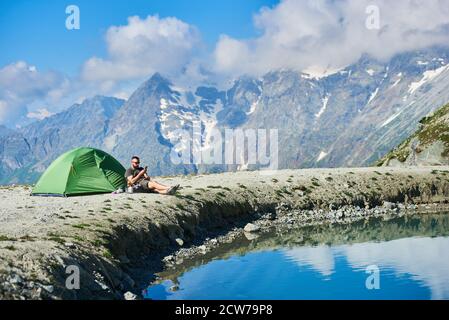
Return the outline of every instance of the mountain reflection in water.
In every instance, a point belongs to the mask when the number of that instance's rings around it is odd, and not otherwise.
[[[373,219],[348,225],[326,226],[300,228],[280,234],[275,232],[262,235],[254,240],[250,241],[243,237],[199,259],[186,262],[175,269],[164,272],[159,275],[163,280],[147,288],[144,294],[146,298],[159,299],[416,299],[449,299],[449,214],[424,214],[411,217],[396,218],[386,221]],[[380,290],[368,290],[365,285],[367,277],[366,268],[371,265],[378,265],[380,272]]]

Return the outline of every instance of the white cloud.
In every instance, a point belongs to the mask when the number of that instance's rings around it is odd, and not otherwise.
[[[432,299],[449,299],[449,261],[446,257],[449,239],[444,237],[435,238],[406,238],[378,243],[370,242],[330,247],[322,245],[315,247],[304,247],[284,250],[283,254],[300,266],[309,266],[325,277],[333,277],[333,273],[339,273],[335,268],[336,264],[336,257],[345,257],[353,270],[363,270],[370,265],[378,265],[381,270],[381,277],[387,277],[389,272],[397,276],[407,275],[413,280],[423,284],[430,289]]]
[[[213,59],[214,69],[219,72],[235,75],[245,73],[259,75],[274,69],[287,68],[302,70],[311,66],[320,66],[327,69],[345,66],[354,62],[365,52],[379,59],[386,59],[397,53],[427,47],[433,45],[447,45],[449,41],[449,7],[446,1],[438,0],[401,0],[397,1],[385,0],[374,1],[370,0],[309,0],[305,1],[285,0],[273,8],[263,8],[254,18],[255,26],[261,31],[261,35],[253,39],[239,40],[223,35],[216,46]],[[380,12],[380,29],[369,30],[366,26],[367,15],[366,8],[370,5],[378,5]]]
[[[28,65],[26,62],[20,61],[7,65],[0,69],[0,124],[4,124],[12,126],[18,122],[21,118],[25,118],[28,112],[28,107],[34,103],[42,105],[43,104],[54,103],[63,97],[69,87],[69,81],[61,75],[55,72],[39,72],[35,66]]]
[[[301,266],[307,265],[311,266],[314,270],[318,272],[324,276],[328,276],[332,275],[335,271],[335,267],[334,254],[331,247],[327,246],[318,246],[316,247],[299,247],[291,249],[285,250],[284,249],[283,253],[286,257]]]
[[[196,49],[200,42],[196,28],[173,17],[160,18],[156,15],[142,19],[136,16],[128,18],[128,24],[123,26],[113,26],[108,29],[106,36],[108,58],[92,57],[83,65],[82,78],[89,81],[106,81],[111,82],[121,80],[127,80],[146,77],[155,72],[161,72],[167,74],[176,74],[186,67],[193,57]]]
[[[422,282],[431,289],[432,299],[449,299],[449,260],[446,259],[449,242],[449,238],[440,237],[436,238],[412,238],[395,240],[390,242],[357,244],[350,246],[343,246],[338,248],[347,258],[352,267],[361,269],[372,264],[378,264],[384,270],[390,267],[399,275],[410,275],[415,281]]]
[[[40,109],[38,109],[34,112],[29,112],[27,115],[28,118],[33,119],[42,120],[50,116],[54,115],[55,114],[51,112],[44,108]]]

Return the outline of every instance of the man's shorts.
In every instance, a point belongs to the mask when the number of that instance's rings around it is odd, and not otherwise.
[[[151,190],[148,186],[149,181],[150,183],[150,179],[143,179],[139,181],[138,184],[140,188],[138,189],[141,189],[145,191],[151,191]]]

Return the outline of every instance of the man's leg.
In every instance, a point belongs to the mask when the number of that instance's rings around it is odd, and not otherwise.
[[[148,187],[149,189],[158,193],[164,194],[167,193],[167,192],[170,187],[163,185],[155,181],[151,180],[149,181],[148,182]]]

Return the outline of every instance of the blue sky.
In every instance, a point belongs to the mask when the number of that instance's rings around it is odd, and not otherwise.
[[[191,0],[110,0],[14,0],[0,0],[0,124],[12,127],[49,116],[87,98],[98,94],[126,99],[142,81],[158,71],[181,87],[193,88],[199,85],[213,84],[225,89],[237,78],[243,75],[259,77],[273,70],[288,69],[323,76],[357,61],[363,53],[381,59],[387,59],[397,53],[419,49],[433,45],[448,45],[449,38],[449,6],[442,0]],[[80,11],[80,30],[66,30],[66,7],[70,5],[77,5]],[[377,28],[367,28],[366,21],[377,20]],[[375,5],[375,14],[366,9]]]
[[[57,70],[71,75],[75,75],[82,63],[92,56],[104,56],[106,52],[104,36],[108,28],[113,25],[125,25],[129,16],[137,15],[142,18],[157,14],[162,18],[172,16],[196,27],[201,31],[201,37],[208,47],[212,49],[220,34],[227,34],[238,39],[257,36],[258,31],[254,26],[252,20],[253,15],[259,11],[262,6],[274,6],[278,1],[274,0],[228,0],[224,1],[206,0],[139,0],[126,1],[120,0],[109,1],[105,0],[83,0],[67,1],[45,0],[23,0],[7,1],[1,0],[0,5],[0,47],[5,49],[0,51],[0,67],[20,59],[36,66],[41,70]],[[77,5],[80,9],[81,26],[80,30],[66,30],[65,25],[66,14],[64,9],[71,4]]]

